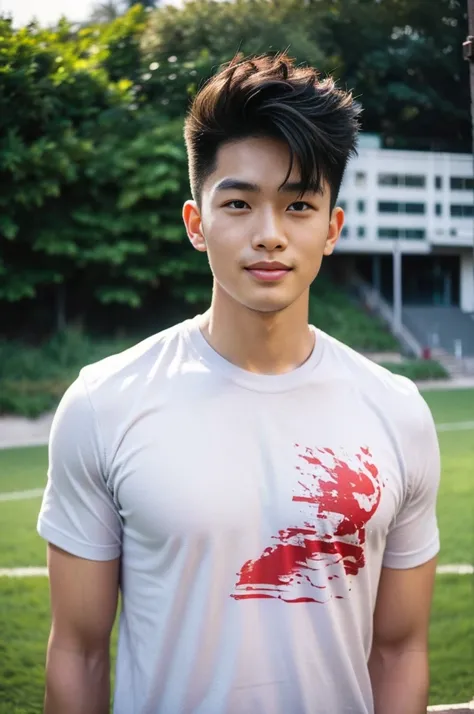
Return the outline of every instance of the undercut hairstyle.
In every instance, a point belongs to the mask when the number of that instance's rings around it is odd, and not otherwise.
[[[285,52],[274,56],[266,55],[246,59],[236,58],[204,84],[194,99],[185,120],[185,139],[188,157],[190,185],[194,200],[201,206],[203,184],[216,168],[218,150],[222,145],[250,137],[265,137],[283,140],[289,146],[290,162],[288,172],[283,184],[287,182],[294,165],[298,165],[302,187],[301,196],[306,191],[321,191],[324,180],[329,184],[331,211],[335,204],[348,159],[355,153],[361,107],[354,100],[351,93],[337,88],[333,77],[320,78],[318,71],[310,67],[297,66]]]

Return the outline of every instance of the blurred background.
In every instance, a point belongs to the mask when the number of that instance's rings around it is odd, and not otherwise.
[[[473,563],[472,514],[469,504],[474,458],[474,186],[469,69],[462,47],[468,33],[468,3],[464,0],[192,0],[182,3],[108,1],[0,0],[0,416],[0,584],[0,714],[32,714],[41,711],[44,651],[49,623],[44,547],[34,530],[47,469],[46,443],[53,410],[82,365],[95,361],[208,307],[212,282],[205,256],[190,249],[181,220],[181,208],[189,193],[182,118],[199,85],[235,54],[287,51],[293,56],[335,76],[344,88],[352,89],[363,109],[359,154],[348,166],[338,202],[346,211],[346,224],[335,255],[326,261],[311,293],[310,319],[322,329],[391,369],[418,381],[431,407],[439,429],[444,465],[440,512],[443,544],[432,625],[432,704],[469,701],[474,691],[474,629],[469,592]]]
[[[372,354],[414,378],[435,378],[474,372],[473,174],[468,62],[463,60],[462,44],[467,34],[467,4],[460,0],[439,0],[435,7],[425,0],[237,0],[233,2],[192,1],[181,5],[126,5],[125,0],[93,3],[46,1],[36,8],[24,0],[2,0],[0,26],[0,411],[35,416],[53,407],[79,367],[203,309],[209,300],[211,283],[206,257],[190,249],[181,220],[181,205],[189,195],[182,127],[187,104],[200,84],[240,49],[244,54],[288,49],[296,58],[335,75],[344,87],[351,88],[364,110],[359,156],[348,168],[340,196],[347,222],[336,255],[326,262],[312,299],[311,320],[356,348]]]

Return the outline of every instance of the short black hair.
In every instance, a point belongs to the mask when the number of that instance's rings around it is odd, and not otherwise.
[[[291,160],[285,184],[296,160],[299,167],[304,191],[321,189],[323,179],[328,182],[331,193],[331,209],[334,207],[348,160],[355,153],[361,107],[354,100],[351,93],[337,88],[334,79],[330,76],[321,79],[317,70],[311,67],[297,66],[285,52],[275,55],[263,55],[252,58],[237,57],[204,84],[193,100],[185,121],[185,138],[188,157],[191,190],[196,203],[201,204],[203,183],[215,169],[218,149],[224,144],[241,139],[261,136],[275,138],[285,141],[289,147]]]

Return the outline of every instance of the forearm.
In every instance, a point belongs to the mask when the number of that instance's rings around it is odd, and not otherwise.
[[[48,649],[46,672],[46,685],[44,714],[109,714],[110,702],[110,657],[108,651],[91,654],[81,653],[58,647],[51,643]]]
[[[428,656],[426,651],[402,650],[395,652],[380,651],[374,648],[369,661],[369,668],[375,704],[375,714],[426,714],[428,702],[429,680],[429,673]]]

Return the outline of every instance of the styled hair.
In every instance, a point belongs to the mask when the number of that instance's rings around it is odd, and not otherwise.
[[[188,157],[190,185],[194,200],[201,205],[203,183],[216,168],[217,152],[223,144],[251,137],[270,137],[285,141],[290,151],[290,166],[283,184],[288,180],[294,164],[299,167],[303,193],[308,190],[320,191],[324,180],[329,184],[331,195],[331,210],[335,205],[346,165],[350,156],[356,153],[356,142],[359,126],[360,106],[354,101],[351,93],[337,88],[332,76],[321,79],[315,68],[299,66],[284,52],[275,56],[266,55],[243,59],[237,57],[204,84],[193,100],[185,121],[185,139]]]

